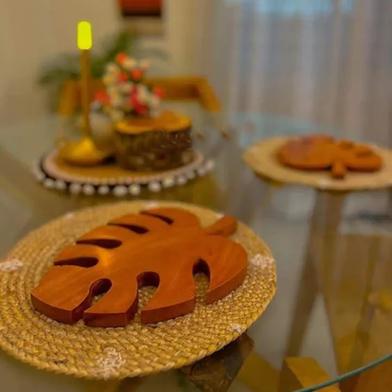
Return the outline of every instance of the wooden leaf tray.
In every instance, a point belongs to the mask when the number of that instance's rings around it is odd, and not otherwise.
[[[382,159],[370,146],[356,143],[346,140],[336,140],[332,137],[324,135],[311,135],[290,139],[277,150],[277,157],[282,164],[299,170],[309,171],[326,170],[330,170],[333,178],[342,179],[345,177],[348,171],[361,172],[374,172],[379,171],[382,167]]]
[[[212,303],[224,297],[241,284],[245,278],[247,266],[247,256],[244,248],[226,237],[236,231],[237,222],[233,217],[225,216],[206,228],[202,228],[197,217],[184,209],[174,208],[147,209],[138,214],[129,214],[112,220],[106,225],[96,228],[79,238],[74,245],[65,248],[55,258],[54,265],[42,279],[38,286],[32,292],[32,303],[36,309],[53,319],[66,323],[74,323],[83,317],[86,324],[91,326],[112,327],[125,326],[135,315],[137,308],[137,289],[149,285],[158,286],[157,292],[147,305],[141,310],[141,322],[146,323],[155,323],[177,317],[192,312],[195,306],[196,294],[193,273],[204,272],[210,276],[210,282],[206,297],[206,304]],[[92,304],[93,296],[103,294],[99,301]]]
[[[317,165],[322,164],[322,167],[313,167],[308,170],[303,170],[304,162],[296,156],[298,149],[294,146],[295,154],[289,157],[290,164],[283,164],[280,160],[286,158],[287,148],[294,139],[291,137],[275,137],[262,140],[248,147],[243,156],[244,160],[256,174],[265,179],[271,180],[278,183],[304,185],[313,187],[321,190],[338,191],[355,191],[386,188],[392,186],[392,151],[387,149],[372,145],[371,149],[379,156],[382,161],[382,165],[379,170],[371,171],[347,170],[346,166],[342,167],[342,162],[337,161],[333,168],[330,151],[327,151],[325,162],[319,162],[317,157],[317,162],[311,162],[311,165]],[[307,150],[309,146],[300,142],[299,150]],[[337,171],[337,177],[332,175],[330,169]]]

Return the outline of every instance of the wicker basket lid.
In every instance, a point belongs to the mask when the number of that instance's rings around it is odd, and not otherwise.
[[[157,131],[170,132],[175,132],[189,130],[191,127],[191,119],[185,115],[169,111],[164,111],[155,117],[149,116],[131,117],[117,123],[115,128],[118,133],[131,135]]]

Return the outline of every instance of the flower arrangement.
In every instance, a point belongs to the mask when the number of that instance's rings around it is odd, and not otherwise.
[[[144,82],[144,76],[149,67],[149,62],[146,60],[137,60],[121,52],[116,55],[115,61],[108,64],[102,79],[106,88],[96,92],[92,105],[92,110],[106,113],[115,122],[119,121],[128,116],[155,116],[158,112],[162,96],[162,92],[160,88],[147,86]]]
[[[46,59],[39,71],[37,79],[37,83],[47,89],[51,99],[48,99],[49,109],[56,111],[58,108],[59,100],[64,85],[71,81],[75,81],[80,79],[80,53],[77,51],[74,52],[64,53]],[[159,58],[165,58],[165,54],[158,50],[143,50],[140,46],[134,34],[126,30],[122,30],[113,34],[108,35],[100,43],[96,45],[91,54],[91,75],[93,79],[102,79],[105,71],[106,65],[114,60],[117,53],[122,52],[131,53],[135,52],[149,56],[155,56]]]

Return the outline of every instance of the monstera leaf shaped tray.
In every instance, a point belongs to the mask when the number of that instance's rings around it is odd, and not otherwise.
[[[311,135],[293,138],[281,137],[266,139],[249,147],[244,154],[244,160],[259,176],[283,183],[291,183],[307,185],[320,189],[335,191],[348,191],[383,188],[392,185],[392,151],[372,145],[361,144],[346,140],[337,140],[327,135]]]
[[[234,218],[192,205],[177,203],[140,201],[95,207],[68,214],[34,231],[17,244],[0,266],[0,346],[14,356],[37,367],[82,377],[95,378],[121,378],[146,374],[184,366],[212,353],[229,343],[245,331],[262,313],[272,298],[276,285],[275,264],[269,249],[257,235]]]

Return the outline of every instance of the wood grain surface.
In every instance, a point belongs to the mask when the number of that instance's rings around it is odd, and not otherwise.
[[[382,158],[372,150],[369,146],[357,144],[353,142],[345,140],[336,140],[332,137],[323,135],[312,135],[288,140],[277,152],[280,162],[285,165],[302,170],[330,170],[333,178],[344,178],[348,170],[352,171],[369,172],[380,170],[382,166]]]
[[[206,296],[206,302],[211,303],[225,296],[240,285],[245,277],[247,268],[247,254],[242,246],[226,237],[235,232],[237,223],[233,217],[225,216],[209,227],[202,228],[196,216],[190,212],[177,208],[148,209],[138,214],[129,214],[113,220],[106,225],[96,228],[79,238],[76,243],[65,248],[56,256],[54,264],[31,294],[32,303],[36,310],[55,320],[66,323],[73,323],[83,318],[87,325],[104,327],[125,326],[134,316],[137,309],[138,288],[149,285],[158,286],[157,291],[148,304],[141,310],[141,323],[155,323],[192,312],[195,305],[195,288],[193,273],[202,272],[209,274],[210,283]],[[97,300],[97,296],[104,294]]]

